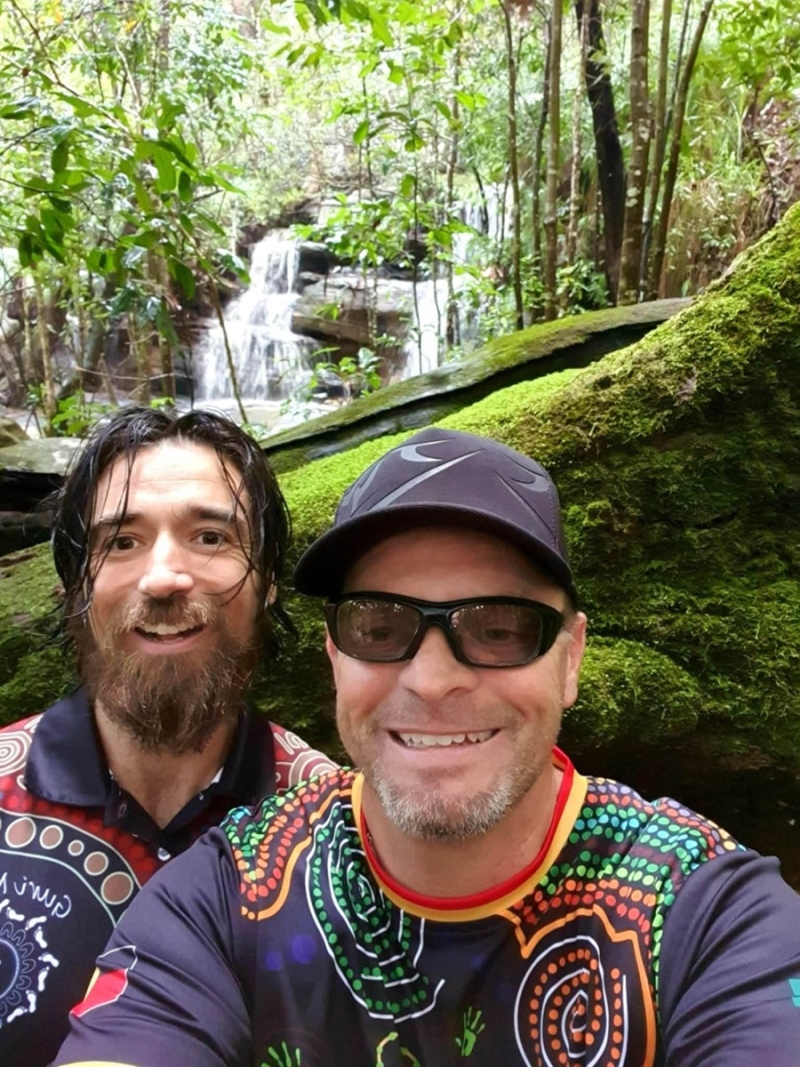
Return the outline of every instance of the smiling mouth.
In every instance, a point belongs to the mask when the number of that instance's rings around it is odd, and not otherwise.
[[[483,743],[491,739],[499,731],[492,729],[487,730],[448,734],[429,734],[425,733],[392,731],[392,735],[405,747],[419,749],[475,745]]]
[[[160,623],[155,625],[146,627],[142,626],[135,628],[135,632],[146,639],[152,641],[169,643],[173,641],[185,639],[198,633],[204,628],[203,624],[189,627],[182,627]]]

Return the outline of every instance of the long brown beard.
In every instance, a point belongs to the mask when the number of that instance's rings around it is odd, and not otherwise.
[[[239,717],[262,646],[254,625],[249,642],[231,634],[225,617],[210,600],[155,600],[151,598],[114,614],[99,644],[89,626],[75,622],[70,629],[76,646],[80,672],[86,685],[90,702],[101,705],[103,713],[147,751],[165,750],[177,756],[190,751],[202,751],[220,724]],[[201,661],[192,653],[159,656],[127,651],[119,647],[119,636],[136,627],[160,623],[182,627],[204,625],[215,629],[217,640]]]

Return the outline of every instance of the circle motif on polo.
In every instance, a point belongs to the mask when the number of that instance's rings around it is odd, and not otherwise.
[[[27,729],[16,729],[18,730],[0,732],[0,777],[13,774],[23,769],[26,763],[32,739]]]
[[[391,903],[372,881],[355,824],[338,817],[334,807],[314,828],[314,842],[307,863],[307,893],[310,910],[323,940],[340,976],[356,1001],[374,1018],[390,1018],[396,1023],[425,1014],[434,1007],[443,982],[424,977],[415,966],[422,947],[422,924]]]
[[[10,905],[6,899],[0,902],[0,1027],[17,1017],[32,1013],[36,1010],[37,994],[44,990],[51,967],[58,966],[59,962],[48,950],[43,919],[34,912],[33,916],[22,914]]]
[[[62,828],[55,824],[51,824],[44,827],[41,832],[39,838],[39,842],[42,848],[47,850],[51,850],[59,847],[64,839],[64,832]]]
[[[544,934],[537,944],[535,955],[518,991],[515,1007],[515,1022],[518,1047],[528,1067],[606,1067],[611,1064],[643,1061],[647,1036],[630,1022],[642,1016],[638,1005],[630,1003],[630,997],[642,998],[637,981],[626,981],[627,969],[638,966],[630,943],[601,936],[602,945],[597,937],[586,935],[564,938],[564,926],[560,924]]]
[[[125,872],[114,872],[106,877],[101,886],[100,895],[105,902],[111,905],[118,905],[126,902],[134,891],[134,880]]]
[[[17,849],[25,848],[36,837],[36,825],[32,819],[28,817],[20,817],[9,823],[5,831],[5,842],[9,847]]]

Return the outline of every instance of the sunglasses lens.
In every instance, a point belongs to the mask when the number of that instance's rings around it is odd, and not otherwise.
[[[410,605],[373,598],[352,598],[340,603],[336,610],[336,634],[338,646],[346,655],[375,662],[388,662],[402,658],[413,641],[421,622],[419,613]]]
[[[529,662],[540,653],[543,634],[542,618],[535,608],[517,604],[494,603],[467,605],[454,611],[451,617],[451,623],[467,659],[474,664],[488,666],[512,666]]]

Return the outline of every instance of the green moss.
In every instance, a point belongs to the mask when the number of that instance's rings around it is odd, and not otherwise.
[[[688,300],[659,300],[640,305],[607,309],[539,324],[495,340],[461,362],[448,363],[429,372],[386,387],[320,417],[271,437],[265,447],[277,472],[285,474],[320,456],[332,454],[343,447],[351,448],[365,440],[437,421],[486,395],[490,389],[508,386],[526,376],[531,378],[562,366],[582,365],[611,348],[621,346],[624,336],[634,339],[687,306]]]
[[[69,689],[73,676],[71,662],[61,645],[54,640],[55,616],[60,588],[50,557],[48,546],[38,546],[0,558],[0,724],[4,724],[42,710]]]
[[[565,717],[564,733],[568,746],[570,737],[579,738],[582,744],[601,744],[620,736],[634,737],[645,741],[653,737],[681,734],[694,727],[703,708],[703,693],[697,679],[667,656],[640,642],[594,637],[589,640],[581,674],[581,691],[579,700]]]
[[[605,739],[634,737],[651,741],[695,728],[732,737],[800,766],[800,420],[800,209],[799,205],[722,280],[691,307],[635,345],[581,371],[565,372],[510,387],[441,420],[441,424],[496,437],[547,464],[561,492],[567,537],[592,635],[579,703],[566,720],[567,735]],[[321,605],[297,597],[292,603],[301,638],[273,667],[258,700],[275,717],[327,745],[333,742],[332,692],[322,642]],[[281,477],[294,520],[297,554],[328,525],[343,490],[377,457],[411,431],[362,444]],[[28,593],[3,598],[0,581],[0,622],[11,599],[18,609]],[[46,599],[46,582],[30,595]]]

